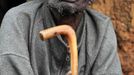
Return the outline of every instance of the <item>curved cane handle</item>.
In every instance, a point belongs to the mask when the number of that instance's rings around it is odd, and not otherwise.
[[[55,27],[49,28],[45,30],[40,31],[40,35],[42,40],[46,40],[55,36],[60,35],[64,35],[66,37],[69,44],[71,56],[71,69],[72,75],[78,75],[78,56],[77,43],[76,36],[75,32],[71,26],[67,25],[60,25]]]

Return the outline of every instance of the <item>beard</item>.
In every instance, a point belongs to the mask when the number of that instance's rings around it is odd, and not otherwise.
[[[55,10],[62,15],[70,15],[81,12],[85,9],[86,9],[86,7],[88,4],[89,3],[85,1],[90,1],[88,0],[84,1],[86,2],[73,2],[59,1],[55,1],[57,0],[53,1],[50,0],[48,3],[48,7],[51,9],[54,9]]]

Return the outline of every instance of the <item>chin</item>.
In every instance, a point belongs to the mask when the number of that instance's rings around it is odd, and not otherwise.
[[[48,7],[51,9],[55,9],[56,11],[62,15],[71,15],[79,12],[83,10],[84,9],[80,8],[81,7],[75,4],[76,3],[63,2],[58,2],[60,3],[56,2],[58,3],[48,3]]]

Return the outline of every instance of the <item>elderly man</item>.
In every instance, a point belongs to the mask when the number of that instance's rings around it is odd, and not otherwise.
[[[16,7],[8,11],[4,18],[0,31],[0,75],[65,75],[69,72],[70,68],[70,60],[68,60],[70,53],[66,50],[68,49],[66,41],[63,36],[57,36],[57,37],[44,42],[40,39],[39,35],[39,31],[51,27],[58,25],[65,24],[72,26],[72,28],[76,31],[78,46],[79,63],[78,70],[79,75],[122,75],[121,67],[117,53],[116,49],[117,49],[116,37],[113,29],[112,24],[109,18],[95,11],[88,7],[87,8],[88,4],[92,2],[92,0],[42,0],[38,1],[31,1],[29,2]]]

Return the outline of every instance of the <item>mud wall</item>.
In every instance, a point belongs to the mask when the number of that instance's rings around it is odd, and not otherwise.
[[[100,12],[105,14],[109,16],[112,19],[115,31],[117,36],[118,42],[118,51],[122,65],[124,75],[134,75],[134,0],[97,0],[90,6]]]

